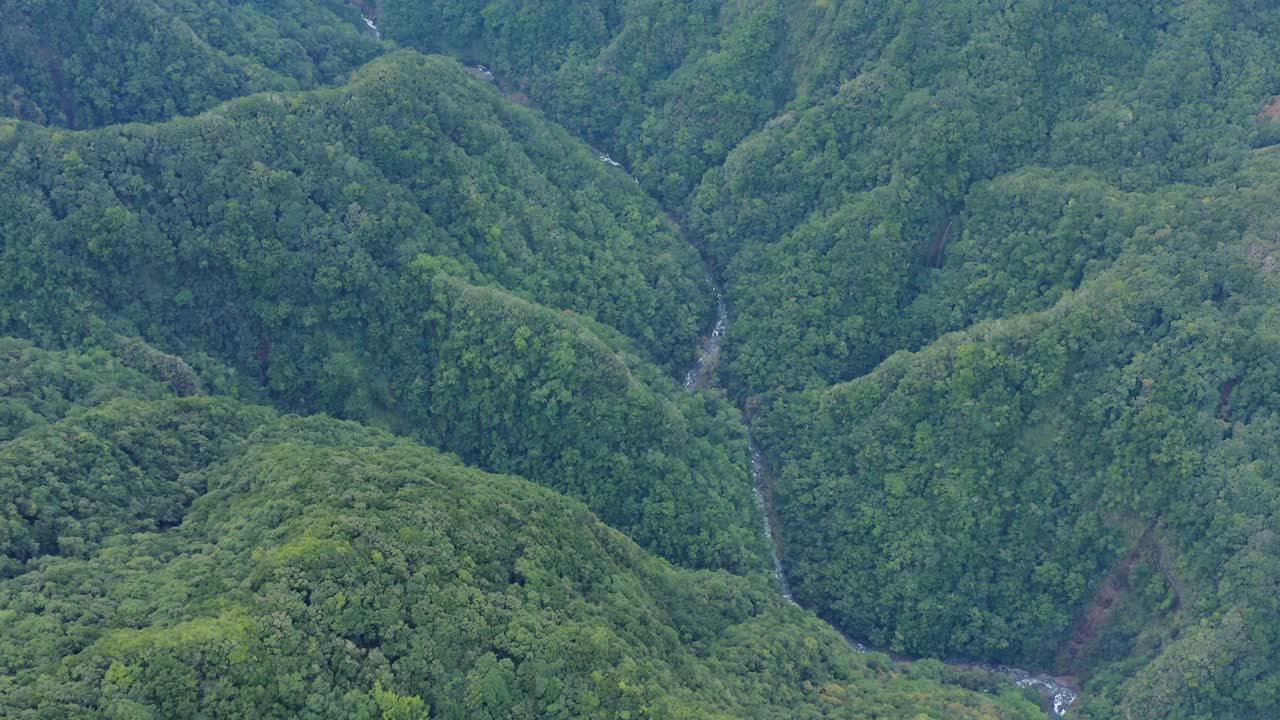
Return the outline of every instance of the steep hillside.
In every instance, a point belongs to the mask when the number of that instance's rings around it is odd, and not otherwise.
[[[225,100],[258,91],[300,89],[333,82],[378,54],[381,48],[354,8],[338,0],[275,0],[268,2],[169,0],[102,0],[98,2],[57,2],[6,0],[0,4],[5,23],[0,32],[0,114],[44,124],[83,128],[133,121],[155,121],[199,112]]]
[[[927,2],[920,0],[267,1],[11,3],[0,39],[0,206],[0,330],[50,348],[97,348],[61,362],[17,342],[0,347],[14,371],[0,408],[9,489],[6,566],[30,612],[63,586],[50,552],[138,583],[178,583],[204,614],[153,605],[118,623],[144,635],[78,635],[22,667],[30,681],[1,687],[26,712],[44,712],[184,715],[188,705],[159,706],[154,677],[177,677],[204,702],[210,687],[187,653],[163,671],[129,660],[169,623],[189,622],[192,643],[287,635],[294,617],[270,579],[279,568],[307,589],[377,542],[314,529],[411,524],[377,458],[498,490],[485,509],[470,507],[448,481],[413,502],[458,504],[461,521],[510,539],[544,500],[581,523],[547,540],[585,566],[546,581],[604,587],[645,564],[676,582],[617,580],[642,627],[588,631],[602,654],[552,676],[583,679],[615,645],[659,659],[550,698],[538,670],[526,688],[509,647],[461,684],[422,685],[457,657],[420,644],[405,681],[384,650],[424,626],[396,608],[343,636],[344,681],[313,674],[330,635],[294,653],[251,646],[248,657],[294,657],[325,710],[301,710],[280,698],[281,714],[417,713],[415,696],[448,714],[609,714],[769,716],[877,715],[836,676],[902,680],[879,658],[865,668],[812,635],[827,664],[807,676],[789,650],[719,646],[693,626],[754,628],[691,608],[793,614],[760,586],[773,539],[798,601],[846,634],[896,653],[1024,665],[1081,680],[1074,717],[1255,720],[1280,715],[1279,468],[1276,461],[1280,152],[1280,9],[1262,0]],[[281,486],[324,501],[254,535],[224,513],[275,502]],[[928,661],[893,712],[968,713],[973,695],[948,711]],[[199,534],[221,566],[197,581],[157,547]],[[619,541],[594,516],[677,565],[738,572],[746,581],[619,559]],[[363,566],[368,588],[400,587],[375,574],[388,557],[410,578],[422,537],[410,534]],[[385,431],[433,446],[485,471],[517,474],[587,505],[460,467]],[[435,625],[490,643],[504,622],[478,612]],[[99,436],[101,412],[138,415],[152,430]],[[582,630],[572,602],[526,637]],[[710,327],[716,340],[689,393],[677,385]],[[472,592],[477,555],[437,586]],[[326,412],[379,430],[274,415]],[[334,482],[391,498],[349,505]],[[772,524],[759,533],[753,477]],[[294,431],[320,464],[283,445]],[[81,440],[102,460],[75,464]],[[544,598],[535,598],[502,596],[504,611]],[[365,586],[342,580],[343,604]]]
[[[1280,13],[1265,3],[1236,0],[1134,4],[1100,0],[1081,3],[759,2],[702,4],[682,15],[664,2],[582,3],[566,14],[550,4],[381,2],[389,35],[492,65],[507,86],[629,164],[643,185],[675,212],[718,270],[732,311],[718,377],[751,416],[775,468],[782,546],[797,598],[854,635],[903,652],[1020,660],[1086,677],[1085,706],[1072,710],[1091,717],[1266,717],[1276,713],[1275,603],[1266,599],[1277,474],[1270,465],[1268,408],[1274,404],[1274,266],[1277,125],[1263,111],[1280,91]]]
[[[134,332],[184,355],[207,353],[252,377],[285,407],[375,421],[439,445],[491,470],[515,472],[575,494],[643,544],[681,563],[744,569],[763,565],[741,426],[718,399],[686,395],[648,363],[674,370],[691,359],[698,330],[714,303],[697,256],[626,176],[596,160],[585,148],[444,59],[402,52],[369,65],[341,88],[248,97],[191,119],[66,134],[20,123],[6,127],[0,224],[6,243],[0,255],[0,327],[52,343]]]
[[[1235,174],[1253,146],[1267,143],[1277,130],[1256,118],[1261,105],[1280,88],[1280,73],[1268,59],[1280,51],[1269,28],[1280,27],[1280,14],[1233,3],[1192,3],[1180,10],[1156,7],[1138,11],[1130,3],[1094,2],[1047,9],[1044,3],[1017,3],[1005,13],[964,3],[918,11],[876,62],[847,69],[829,95],[811,94],[732,150],[723,166],[706,173],[689,220],[722,269],[727,290],[739,311],[726,352],[726,382],[741,395],[857,378],[898,349],[915,349],[944,333],[988,318],[1043,308],[1115,259],[1121,240],[1138,222],[1160,222],[1130,196],[1176,183],[1211,184]],[[828,47],[826,57],[841,57],[839,48]]]
[[[534,717],[803,718],[1034,718],[1036,706],[1005,683],[932,665],[897,668],[885,656],[858,654],[830,627],[777,597],[761,580],[675,569],[599,522],[583,505],[518,478],[485,474],[419,444],[332,419],[287,417],[222,397],[174,397],[108,352],[48,353],[14,341],[0,341],[0,379],[14,388],[81,377],[71,411],[0,444],[0,484],[10,501],[0,517],[0,714],[7,718],[231,717],[464,718]],[[94,402],[105,387],[123,388],[110,400]],[[10,403],[39,406],[15,392]]]
[[[1270,536],[1280,513],[1275,476],[1275,398],[1280,389],[1278,287],[1270,271],[1261,270],[1280,224],[1271,206],[1280,178],[1271,159],[1252,187],[1231,186],[1206,199],[1163,198],[1162,206],[1185,208],[1167,225],[1141,227],[1113,267],[1045,311],[985,322],[943,338],[917,353],[898,353],[866,377],[771,404],[758,423],[782,462],[777,494],[792,588],[799,600],[858,636],[913,652],[1012,658],[1086,676],[1097,694],[1080,712],[1090,717],[1263,717],[1277,711],[1280,619],[1269,579],[1280,560]],[[1112,615],[1077,619],[1097,593],[1124,596]],[[1125,567],[1114,589],[1105,580],[1126,558],[1147,562],[1143,585]],[[1259,225],[1233,229],[1230,220],[1247,211]],[[1211,652],[1213,669],[1194,665]],[[1199,677],[1190,688],[1177,678]]]

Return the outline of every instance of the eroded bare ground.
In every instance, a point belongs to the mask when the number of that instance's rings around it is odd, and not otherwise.
[[[1265,117],[1269,118],[1274,121],[1280,122],[1280,96],[1274,96],[1263,110],[1261,114]]]
[[[1259,240],[1250,242],[1246,251],[1249,259],[1258,264],[1265,273],[1274,274],[1280,271],[1280,254],[1276,246],[1277,238],[1269,243]],[[1274,147],[1280,148],[1280,144]]]
[[[1160,570],[1175,594],[1174,613],[1181,609],[1185,592],[1185,586],[1173,569],[1168,550],[1158,537],[1158,523],[1152,523],[1131,550],[1125,554],[1097,589],[1092,599],[1076,622],[1069,641],[1060,653],[1056,664],[1060,670],[1074,674],[1078,669],[1078,660],[1094,642],[1124,598],[1131,590],[1130,575],[1139,561],[1145,559]]]

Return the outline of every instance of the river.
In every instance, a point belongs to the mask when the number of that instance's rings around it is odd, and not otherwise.
[[[761,511],[763,533],[769,540],[776,587],[783,598],[794,603],[780,546],[778,519],[773,501],[772,484],[764,456],[748,429],[748,439],[753,490]],[[1003,676],[1020,687],[1029,687],[1037,690],[1050,702],[1055,716],[1061,718],[1078,698],[1077,690],[1053,676],[1010,666],[977,662],[969,659],[943,659],[944,664],[957,668],[978,669]],[[711,331],[704,340],[693,365],[685,375],[683,386],[691,391],[713,385],[713,373],[718,365],[729,321],[729,311],[722,287],[707,261],[706,282],[714,288],[717,308],[715,321]],[[861,652],[874,652],[878,650],[845,636],[850,645]],[[895,658],[909,661],[917,659],[894,654]]]
[[[748,430],[748,440],[753,491],[761,512],[763,533],[768,538],[776,588],[784,599],[794,603],[781,550],[778,519],[773,500],[773,488],[765,457]],[[714,383],[713,373],[718,365],[730,318],[729,308],[721,285],[709,260],[703,255],[706,272],[705,280],[714,291],[716,302],[716,317],[710,333],[705,337],[693,365],[685,374],[683,385],[688,391],[709,387]],[[958,668],[979,669],[1003,676],[1019,686],[1035,688],[1050,702],[1055,716],[1062,717],[1078,698],[1078,690],[1051,675],[1004,665],[984,663],[955,658],[942,660],[945,664]],[[485,65],[475,65],[475,71],[503,91],[505,84]],[[627,171],[621,164],[606,153],[596,150],[597,158],[605,164]],[[850,645],[861,652],[888,652],[873,648],[845,636]],[[909,658],[894,654],[895,658],[909,661],[919,658]],[[366,19],[372,29],[377,28]]]

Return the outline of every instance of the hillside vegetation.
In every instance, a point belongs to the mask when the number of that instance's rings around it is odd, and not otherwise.
[[[774,460],[784,554],[798,600],[857,637],[907,653],[1020,661],[1084,677],[1087,717],[1267,717],[1280,709],[1274,587],[1277,471],[1271,466],[1270,409],[1277,402],[1273,259],[1280,223],[1273,210],[1278,167],[1267,149],[1280,139],[1280,126],[1259,113],[1280,90],[1277,10],[1257,2],[1081,3],[757,2],[696,5],[692,13],[663,2],[592,3],[553,23],[554,4],[383,2],[390,36],[488,63],[548,114],[629,162],[642,184],[678,213],[721,272],[733,315],[718,374],[732,396],[753,415],[760,440]],[[1089,621],[1095,596],[1120,586],[1117,606]]]
[[[181,717],[270,707],[280,717],[513,717],[1015,717],[1031,711],[1023,696],[985,675],[853,654],[839,633],[903,655],[1020,664],[1080,681],[1073,717],[1255,720],[1280,715],[1280,473],[1275,453],[1280,393],[1280,153],[1280,9],[1259,0],[928,2],[920,0],[593,0],[115,1],[8,4],[0,46],[0,330],[0,363],[0,485],[3,489],[0,701],[31,717]],[[719,291],[729,307],[728,333],[693,393],[678,386],[713,323]],[[777,533],[766,539],[752,492],[748,428],[764,451]],[[769,594],[769,539],[775,539],[797,601],[821,621]]]
[[[713,303],[696,255],[625,176],[600,163],[567,136],[469,76],[452,61],[404,52],[372,63],[342,88],[247,97],[194,118],[68,134],[26,124],[10,126],[0,177],[4,237],[28,239],[6,245],[0,257],[0,327],[53,344],[119,332],[136,333],[185,354],[206,353],[240,370],[286,407],[378,422],[437,444],[487,468],[518,473],[576,495],[648,547],[689,565],[746,568],[762,565],[741,426],[718,400],[685,395],[648,363],[671,369],[690,361],[698,329]]]
[[[197,113],[225,100],[256,91],[301,89],[333,82],[381,52],[376,40],[360,27],[358,11],[339,0],[277,0],[249,3],[226,0],[100,0],[96,2],[61,2],[57,0],[3,0],[0,10],[7,21],[0,33],[0,85],[6,114],[42,124],[81,128],[133,121],[149,122]]]
[[[328,718],[666,717],[671,718],[912,718],[924,713],[961,718],[1034,718],[1038,708],[1008,685],[931,666],[899,671],[885,656],[857,654],[833,629],[778,597],[766,583],[717,572],[678,570],[599,522],[582,504],[517,478],[484,473],[416,443],[346,421],[289,416],[222,397],[176,396],[171,387],[105,350],[54,354],[15,340],[0,340],[0,380],[10,389],[9,407],[26,406],[37,420],[0,426],[13,438],[0,445],[0,485],[7,499],[0,522],[0,714],[7,718]],[[62,389],[37,400],[39,388]]]

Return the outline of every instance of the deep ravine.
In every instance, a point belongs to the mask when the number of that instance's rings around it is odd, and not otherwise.
[[[747,426],[753,491],[760,507],[764,534],[769,540],[776,587],[783,598],[794,603],[780,549],[778,533],[778,521],[772,499],[772,486],[764,456]],[[704,259],[707,265],[706,281],[714,288],[717,306],[715,322],[710,333],[705,338],[694,363],[685,376],[683,385],[690,392],[713,385],[713,373],[718,364],[729,321],[729,310],[722,286],[718,281],[710,263]],[[1002,675],[1020,687],[1034,688],[1051,701],[1054,715],[1061,718],[1078,698],[1078,690],[1059,679],[1045,673],[1036,673],[1015,667],[977,662],[965,659],[951,658],[942,661],[951,667],[979,669]],[[846,640],[856,649],[862,652],[874,652],[878,650],[846,636]],[[898,659],[917,660],[894,654]]]
[[[760,507],[763,533],[769,541],[776,588],[784,599],[794,603],[781,551],[771,481],[764,455],[751,434],[745,416],[743,425],[747,427],[753,492]],[[704,339],[693,364],[684,376],[683,385],[686,390],[693,391],[712,386],[714,370],[718,365],[729,322],[729,307],[713,265],[700,248],[694,246],[703,260],[706,270],[705,281],[713,288],[716,301],[716,316],[711,331]],[[1059,679],[1045,673],[1035,673],[1020,668],[976,662],[968,659],[950,658],[942,661],[951,667],[980,669],[1004,676],[1020,687],[1030,687],[1039,690],[1044,697],[1051,700],[1054,716],[1062,717],[1078,697],[1078,690]],[[495,84],[505,97],[504,85],[490,68],[483,65],[474,65],[475,71],[486,80]],[[629,170],[606,153],[596,150],[599,161],[629,174]],[[845,636],[850,645],[861,652],[886,652],[869,646]],[[680,224],[668,218],[677,231]],[[915,660],[895,654],[895,658]]]

